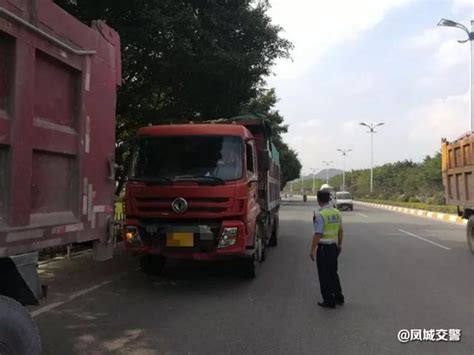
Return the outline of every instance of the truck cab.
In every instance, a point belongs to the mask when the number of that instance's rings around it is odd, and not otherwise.
[[[254,277],[259,262],[265,258],[266,246],[276,243],[279,200],[279,171],[278,160],[273,156],[269,131],[263,120],[237,124],[192,124],[153,126],[140,129],[134,143],[129,178],[126,187],[126,225],[124,232],[126,249],[142,255],[141,264],[144,273],[152,274],[161,272],[166,259],[218,260],[232,258],[241,260],[247,273]]]

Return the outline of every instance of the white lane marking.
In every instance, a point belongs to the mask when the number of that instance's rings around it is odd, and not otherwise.
[[[67,297],[64,301],[60,301],[53,303],[47,305],[31,312],[30,313],[32,317],[36,317],[46,312],[48,312],[58,307],[70,302],[79,297],[83,296],[96,290],[111,283],[120,279],[127,275],[130,272],[124,272],[115,278],[110,280],[104,281],[98,284],[80,291],[73,293]],[[138,267],[135,271],[139,269]]]
[[[361,213],[357,213],[357,215],[358,215],[365,218],[370,218],[366,215]]]
[[[77,292],[70,295],[66,300],[49,304],[49,305],[42,307],[32,312],[31,313],[32,317],[36,317],[42,314],[60,306],[73,300],[79,297],[89,293],[106,285],[111,283],[114,280],[107,280],[109,281],[104,281],[96,285],[86,289]]]
[[[447,247],[432,241],[424,238],[412,233],[406,231],[401,229],[398,230],[406,235],[419,239],[434,245],[444,249],[447,250],[451,250],[451,248]]]

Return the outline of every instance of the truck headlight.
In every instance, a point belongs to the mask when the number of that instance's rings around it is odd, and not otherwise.
[[[237,242],[238,232],[238,228],[236,227],[232,227],[230,228],[223,228],[223,230],[220,238],[218,244],[218,248],[223,248],[228,247],[233,245]]]
[[[141,246],[142,244],[141,238],[140,237],[139,232],[137,228],[133,226],[127,226],[125,229],[125,241],[130,244],[138,246]]]

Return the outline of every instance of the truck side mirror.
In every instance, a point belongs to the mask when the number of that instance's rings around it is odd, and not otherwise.
[[[261,153],[260,162],[261,166],[261,170],[265,171],[269,171],[270,169],[270,155],[268,150],[263,150]]]

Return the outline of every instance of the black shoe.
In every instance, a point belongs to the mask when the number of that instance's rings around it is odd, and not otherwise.
[[[335,304],[326,302],[326,301],[322,302],[318,302],[318,305],[324,308],[334,308],[336,307]]]
[[[336,304],[341,306],[344,305],[345,301],[343,300],[336,300],[335,302]]]

